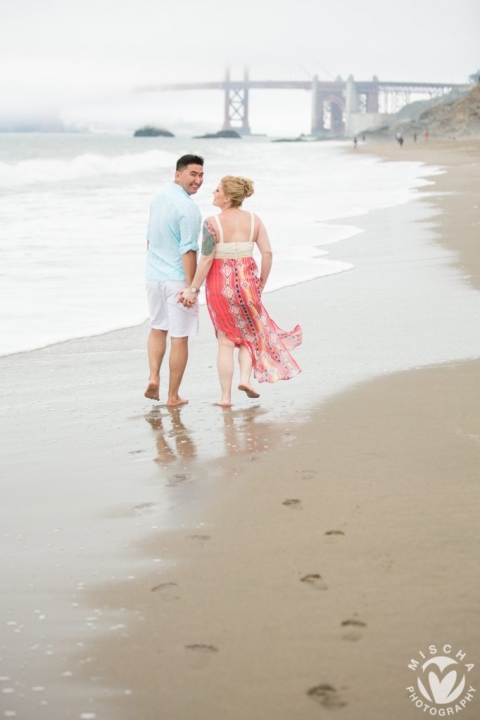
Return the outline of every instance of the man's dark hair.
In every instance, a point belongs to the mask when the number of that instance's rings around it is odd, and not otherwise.
[[[177,160],[176,167],[176,171],[180,171],[189,165],[194,164],[199,165],[203,167],[204,163],[204,158],[200,156],[191,154],[186,154],[181,157]]]

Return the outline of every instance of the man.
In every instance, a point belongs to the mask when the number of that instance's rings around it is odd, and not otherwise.
[[[148,340],[149,381],[145,394],[148,399],[159,400],[160,368],[166,351],[167,335],[170,334],[169,383],[167,406],[176,407],[189,402],[179,396],[179,389],[188,359],[188,337],[198,334],[198,303],[192,308],[185,307],[177,301],[179,291],[191,285],[195,273],[199,234],[201,226],[201,213],[191,198],[203,184],[203,158],[196,155],[184,155],[177,161],[174,181],[154,197],[151,204],[147,240],[146,284],[151,328]]]

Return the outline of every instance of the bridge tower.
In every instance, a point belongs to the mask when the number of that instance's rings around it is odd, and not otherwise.
[[[232,83],[230,77],[230,69],[226,68],[224,85],[225,89],[224,117],[223,130],[234,129],[242,135],[250,135],[249,114],[249,72],[247,67],[244,71],[244,79],[243,83]]]
[[[345,106],[343,95],[343,90],[339,83],[330,83],[320,82],[316,74],[312,80],[311,93],[312,91],[312,108],[311,131],[311,135],[321,136],[327,134],[332,134],[336,136],[342,135],[344,131],[344,120],[343,118]]]

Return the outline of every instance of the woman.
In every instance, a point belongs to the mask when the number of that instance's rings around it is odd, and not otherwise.
[[[206,295],[207,305],[215,330],[218,342],[217,365],[221,388],[221,400],[217,404],[223,407],[231,407],[231,390],[234,368],[233,354],[235,347],[239,349],[240,382],[238,388],[252,398],[260,397],[251,384],[252,366],[255,379],[259,382],[273,382],[292,378],[301,371],[289,352],[302,341],[301,327],[297,325],[292,332],[283,332],[269,316],[262,303],[261,294],[270,273],[272,262],[272,251],[265,227],[257,216],[242,209],[243,200],[254,193],[252,181],[243,177],[225,176],[214,192],[213,205],[220,208],[220,214],[206,218],[204,223],[201,255],[191,287],[180,292],[180,300],[185,305],[195,304],[199,289],[206,277]],[[261,253],[260,276],[253,255],[254,243]]]

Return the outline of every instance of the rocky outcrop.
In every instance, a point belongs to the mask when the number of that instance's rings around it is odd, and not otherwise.
[[[286,142],[306,142],[307,138],[302,134],[299,136],[294,138],[284,137],[272,139],[271,142],[285,143]]]
[[[471,90],[459,97],[450,97],[429,107],[410,119],[403,119],[400,114],[390,123],[370,130],[364,133],[372,137],[386,137],[399,132],[405,136],[422,135],[427,131],[431,136],[456,138],[457,137],[480,137],[480,83],[476,83]],[[408,106],[403,111],[403,118],[408,110]]]
[[[226,138],[241,139],[241,135],[233,129],[225,129],[227,130],[222,130],[216,133],[210,134],[210,133],[199,136],[194,136],[194,139],[213,139]]]
[[[137,129],[134,133],[134,137],[174,137],[174,134],[167,130],[163,128],[155,126],[147,125],[141,128]]]
[[[419,121],[423,127],[427,128],[431,134],[437,135],[459,137],[480,136],[480,84],[476,84],[468,94],[453,102],[437,106],[426,111],[420,115]]]

